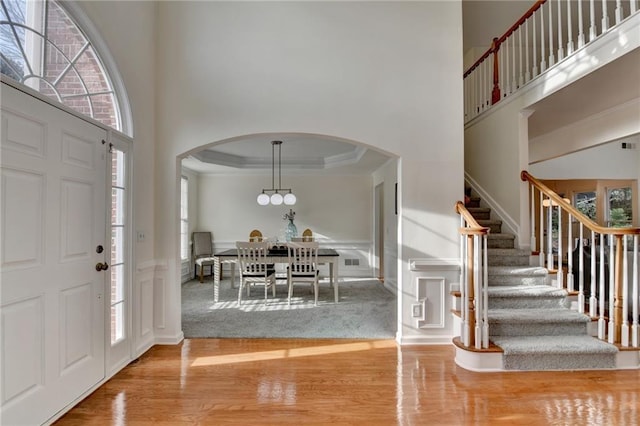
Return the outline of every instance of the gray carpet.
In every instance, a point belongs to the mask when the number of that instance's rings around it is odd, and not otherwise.
[[[326,281],[320,283],[318,306],[315,306],[310,286],[295,285],[291,305],[287,307],[287,287],[283,284],[278,285],[275,299],[269,291],[268,304],[264,304],[264,288],[253,288],[250,297],[243,295],[242,306],[237,304],[237,289],[230,289],[229,280],[221,280],[219,302],[213,301],[213,285],[210,280],[203,283],[193,280],[182,285],[182,327],[186,338],[395,338],[396,328],[396,297],[375,279],[345,279],[340,282],[340,303],[334,303],[333,290]]]

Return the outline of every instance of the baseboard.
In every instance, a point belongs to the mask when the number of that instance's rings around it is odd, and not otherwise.
[[[160,345],[176,345],[183,341],[184,339],[184,334],[181,330],[179,333],[174,336],[156,336],[155,340],[155,344]]]
[[[452,345],[453,336],[432,336],[414,335],[409,336],[397,336],[396,340],[397,340],[399,344],[403,346],[416,345]]]

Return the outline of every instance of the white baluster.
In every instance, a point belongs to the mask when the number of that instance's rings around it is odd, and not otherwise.
[[[573,240],[572,229],[573,217],[571,213],[568,213],[568,232],[567,257],[568,261],[567,282],[567,287],[568,291],[573,292],[574,290],[573,261]]]
[[[629,347],[629,333],[628,310],[628,262],[627,257],[628,247],[626,236],[623,236],[623,254],[622,275],[623,273],[622,282],[622,294],[620,298],[622,305],[622,315],[621,338],[621,345],[625,347]]]
[[[567,0],[567,39],[568,37],[567,46],[567,55],[571,55],[574,50],[573,34],[572,21],[571,0]]]
[[[484,308],[482,305],[482,297],[481,288],[479,256],[480,256],[480,243],[478,234],[473,236],[474,252],[474,256],[473,260],[474,264],[474,288],[475,296],[474,294],[475,310],[475,345],[476,349],[480,349],[482,346],[482,337],[481,333],[482,329],[482,311]]]
[[[512,93],[511,78],[511,70],[510,61],[511,51],[509,47],[509,40],[505,39],[504,43],[502,43],[503,48],[504,52],[504,70],[505,68],[504,80],[502,80],[504,83],[504,97],[508,96]]]
[[[620,23],[622,21],[623,17],[623,11],[621,3],[621,0],[616,0],[616,6],[615,13],[616,25]]]
[[[545,226],[544,225],[544,195],[540,190],[540,209],[539,228],[540,242],[539,257],[540,267],[544,267],[545,263],[544,230]]]
[[[584,289],[584,237],[583,233],[584,227],[580,221],[579,230],[579,267],[579,278],[578,276],[579,284],[578,307],[580,313],[584,313],[585,302]]]
[[[553,29],[553,12],[552,1],[550,0],[548,2],[549,8],[548,6],[549,14],[549,23],[548,27],[549,35],[549,49],[548,66],[551,67],[555,64],[554,47],[553,38],[554,40]]]
[[[639,308],[639,290],[640,285],[638,271],[639,256],[638,247],[638,242],[639,238],[638,235],[633,235],[633,265],[632,288],[632,298],[633,296],[632,312],[633,324],[631,329],[632,335],[632,347],[639,347],[640,343],[640,328],[639,319],[640,315]]]
[[[532,251],[536,250],[537,245],[535,229],[535,188],[533,185],[529,185],[530,192],[531,196],[530,209],[530,215],[531,247]]]
[[[506,76],[505,69],[507,68],[505,65],[506,61],[505,60],[505,44],[503,44],[499,51],[499,67],[500,71],[499,75],[500,79],[499,78],[500,92],[501,98],[507,97],[507,86],[505,76]]]
[[[483,236],[483,258],[482,262],[483,266],[483,291],[482,293],[484,301],[483,306],[484,306],[483,313],[483,343],[482,348],[489,348],[489,332],[488,309],[488,237],[485,233]]]
[[[606,323],[605,316],[606,318],[605,307],[605,266],[604,249],[605,247],[604,234],[600,234],[600,251],[599,257],[600,261],[599,274],[599,308],[598,331],[598,337],[601,339],[605,339],[606,335]],[[591,260],[595,263],[595,258]]]
[[[590,0],[590,23],[589,42],[593,41],[597,36],[597,31],[595,21],[595,1],[597,0]]]
[[[596,268],[595,241],[595,232],[591,230],[591,247],[590,254],[591,252],[590,279],[590,287],[589,310],[589,316],[593,318],[596,316],[596,308],[597,304],[596,293]]]
[[[564,52],[562,28],[563,24],[562,19],[562,4],[561,0],[558,0],[558,15],[557,19],[558,23],[558,62],[564,58]]]
[[[532,72],[532,77],[535,78],[538,74],[538,68],[537,49],[537,45],[536,22],[536,17],[540,8],[532,16],[532,34],[533,46],[532,51],[533,57],[532,61],[533,65]]]
[[[560,205],[557,206],[558,220],[558,247],[557,251],[558,255],[557,285],[558,288],[564,288],[564,274],[563,255],[562,232],[562,210]]]
[[[609,243],[610,251],[609,260],[610,264],[609,273],[609,312],[608,343],[614,343],[615,339],[615,320],[614,316],[615,308],[615,288],[614,273],[615,269],[614,264],[614,244],[613,235],[609,235]]]
[[[609,19],[607,7],[607,0],[602,0],[602,24],[601,22],[602,28],[602,33],[600,34],[604,34],[609,28]]]
[[[523,86],[524,84],[523,61],[523,51],[522,34],[523,28],[521,25],[518,29],[518,41],[519,67],[518,65],[519,71],[518,73],[519,77],[518,86],[519,88]]]
[[[544,9],[544,5],[540,7],[540,32],[541,54],[541,58],[540,73],[543,73],[547,69],[546,58],[546,54],[545,45],[546,47],[545,38],[545,30]]]
[[[577,2],[578,14],[578,48],[580,48],[584,46],[585,42],[584,27],[583,22],[583,17],[582,0],[578,0]]]
[[[531,78],[530,60],[529,41],[529,27],[530,19],[527,19],[524,24],[525,26],[525,41],[524,45],[525,53],[525,83],[529,82]]]
[[[551,270],[554,269],[553,244],[552,246],[552,202],[549,197],[549,205],[547,209],[547,265],[547,269]]]
[[[518,89],[517,82],[516,59],[516,43],[515,45],[516,36],[515,32],[510,35],[511,41],[511,53],[512,51],[511,60],[512,69],[511,78],[511,89],[513,93]]]

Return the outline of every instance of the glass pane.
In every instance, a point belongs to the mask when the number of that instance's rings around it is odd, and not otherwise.
[[[111,264],[115,265],[123,263],[124,257],[124,228],[121,226],[113,226],[112,229],[112,234],[111,257]]]
[[[2,24],[0,27],[0,49],[2,53],[2,73],[18,81],[21,81],[26,69],[26,64],[25,59],[19,46],[18,45],[13,32],[11,26],[7,24]],[[21,39],[21,43],[24,44],[24,29],[18,35],[22,34]]]
[[[112,155],[112,175],[113,177],[112,182],[112,186],[115,186],[123,188],[125,187],[125,156],[124,152],[114,149]]]
[[[119,188],[112,188],[112,202],[111,221],[112,225],[124,226],[125,216],[125,194],[123,189]]]
[[[109,85],[103,72],[102,67],[91,46],[89,46],[80,56],[74,64],[79,75],[85,83],[89,93],[107,92],[111,90]]]
[[[608,192],[608,226],[615,227],[624,227],[631,226],[632,222],[632,198],[631,187],[623,188],[610,189]]]
[[[124,317],[124,303],[119,303],[111,307],[111,343],[112,345],[120,341],[125,338]]]
[[[574,195],[574,204],[579,211],[584,214],[591,219],[595,221],[596,219],[596,195],[595,191],[590,191],[588,192],[579,192]]]
[[[114,96],[111,92],[106,94],[96,95],[89,95],[89,98],[93,106],[93,118],[106,125],[115,128],[119,128],[118,118]]]
[[[59,47],[62,52],[66,55],[69,60],[72,60],[87,43],[87,40],[77,27],[60,6],[55,2],[49,1],[47,34],[47,38],[54,44]]]
[[[26,24],[26,0],[3,0],[2,2],[6,8],[9,15],[9,18],[12,22],[17,23]],[[4,9],[3,11],[3,17],[4,15]]]
[[[124,265],[120,264],[121,265],[115,265],[110,268],[111,272],[111,305],[115,304],[124,300]]]
[[[46,45],[45,64],[43,77],[51,83],[54,83],[68,67],[70,63],[69,58],[64,55],[49,40]]]

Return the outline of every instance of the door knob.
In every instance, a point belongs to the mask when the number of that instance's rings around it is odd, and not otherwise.
[[[110,266],[106,263],[104,263],[98,262],[95,267],[96,269],[96,271],[106,271],[109,267]]]

